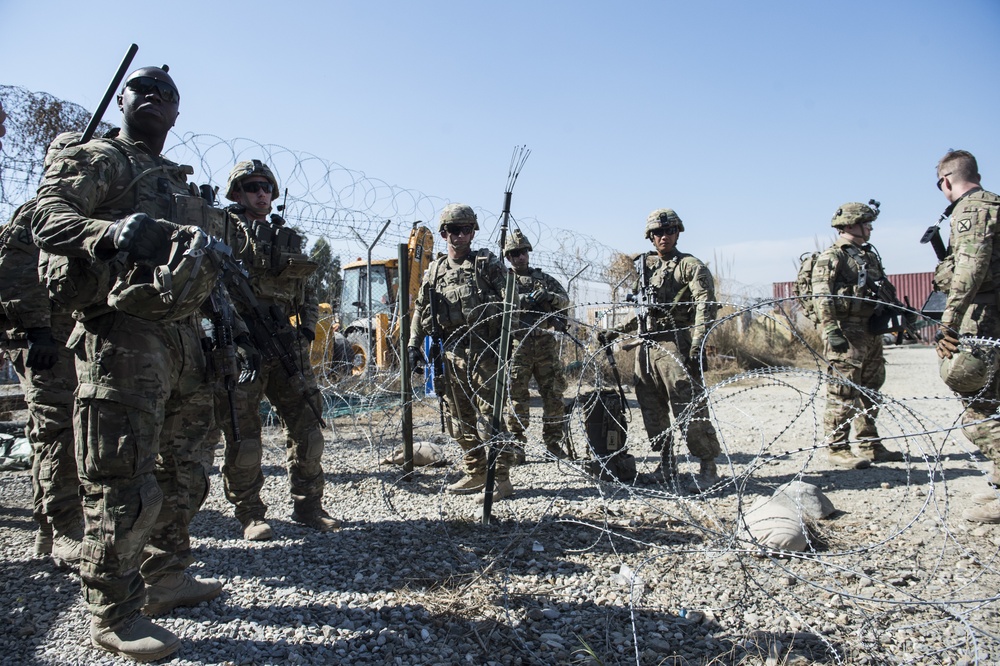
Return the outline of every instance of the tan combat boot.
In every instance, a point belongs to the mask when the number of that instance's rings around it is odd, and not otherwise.
[[[193,606],[203,601],[211,600],[221,593],[223,586],[219,580],[211,578],[203,579],[196,578],[186,573],[172,573],[164,576],[152,584],[147,585],[145,591],[145,603],[141,611],[148,616],[154,616],[166,613],[180,606]]]
[[[494,502],[498,500],[510,497],[514,494],[514,488],[509,479],[497,479],[494,487],[493,496],[493,500]],[[484,504],[485,498],[485,492],[483,492],[477,496],[476,504]]]
[[[168,630],[155,624],[137,612],[128,617],[123,623],[116,627],[105,626],[95,618],[91,625],[91,641],[94,646],[115,654],[120,654],[139,662],[147,662],[162,659],[176,651],[180,646],[180,639]]]
[[[838,447],[828,449],[828,461],[835,466],[845,469],[865,469],[871,466],[871,462],[865,458],[855,456],[851,451],[849,447]]]
[[[294,510],[291,516],[292,520],[321,532],[329,532],[339,529],[341,522],[333,518],[323,508],[318,508],[311,510]]]
[[[485,471],[472,474],[467,473],[463,478],[456,482],[447,486],[447,491],[458,495],[473,494],[482,491],[485,486],[486,475]]]
[[[81,557],[82,537],[82,527],[77,526],[76,528],[67,532],[61,532],[57,528],[54,532],[51,551],[53,560],[58,568],[63,569],[78,570]]]
[[[870,443],[862,441],[859,446],[861,456],[871,462],[879,463],[892,462],[902,462],[904,458],[903,454],[898,451],[889,451],[879,440],[875,440]]]
[[[53,538],[53,530],[51,524],[46,519],[45,522],[39,524],[35,537],[33,554],[36,556],[43,556],[48,555],[52,552]]]
[[[261,519],[250,519],[243,527],[243,538],[250,541],[266,541],[273,539],[273,531],[268,523]]]
[[[965,520],[972,522],[990,524],[996,524],[1000,523],[1000,500],[994,499],[992,502],[976,504],[965,510],[962,515]]]

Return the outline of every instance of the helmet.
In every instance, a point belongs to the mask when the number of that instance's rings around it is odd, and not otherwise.
[[[974,393],[980,391],[996,372],[1000,361],[1000,356],[995,348],[989,347],[976,347],[968,348],[963,345],[952,357],[941,360],[939,368],[940,376],[947,386],[954,391],[961,393]]]
[[[519,229],[514,229],[507,238],[503,249],[504,255],[512,251],[520,249],[526,249],[531,252],[533,248],[531,244]]]
[[[474,229],[478,231],[479,227],[477,217],[470,206],[463,204],[453,203],[446,206],[441,212],[438,232],[444,231],[447,224],[455,223],[470,222],[474,224]]]
[[[684,231],[684,224],[674,210],[666,208],[653,210],[647,217],[645,228],[645,234],[646,238],[650,238],[652,230],[667,226],[676,225],[680,231]]]
[[[58,152],[69,146],[78,143],[84,135],[80,132],[70,131],[58,134],[52,141],[49,146],[45,155],[43,164],[46,169],[50,166]]]
[[[859,223],[872,222],[878,217],[878,209],[868,205],[856,202],[850,202],[842,205],[838,208],[831,221],[831,226],[837,229]]]
[[[208,247],[210,237],[197,226],[191,225],[177,228],[172,234],[170,252],[166,263],[152,268],[151,274],[148,266],[138,265],[117,280],[108,297],[108,304],[116,309],[140,318],[153,321],[166,321],[182,319],[196,312],[207,299],[216,283],[220,272],[220,265],[214,254]]]
[[[262,176],[268,180],[272,185],[273,189],[273,198],[277,197],[279,189],[278,182],[271,169],[259,159],[241,161],[233,168],[229,175],[227,183],[226,197],[231,201],[237,201],[235,189],[243,179],[255,174]]]

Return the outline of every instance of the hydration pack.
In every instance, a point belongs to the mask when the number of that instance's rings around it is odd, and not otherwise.
[[[602,480],[630,482],[634,480],[637,474],[635,458],[627,452],[626,443],[627,426],[626,415],[626,407],[619,392],[614,390],[601,390],[582,395],[576,404],[583,409],[584,426],[592,459],[587,465],[588,473]]]

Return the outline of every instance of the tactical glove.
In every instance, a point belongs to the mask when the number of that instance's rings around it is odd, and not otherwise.
[[[143,213],[136,213],[112,223],[106,232],[116,249],[127,252],[132,259],[137,261],[146,260],[152,260],[165,254],[170,238],[168,231],[153,218]]]
[[[40,328],[30,328],[26,330],[26,334],[28,342],[28,352],[25,363],[27,367],[37,371],[51,369],[58,360],[58,344],[52,339],[51,328],[46,327]]]
[[[827,340],[832,350],[838,353],[844,353],[848,351],[850,347],[849,341],[847,339],[840,328],[832,328],[827,331]]]
[[[424,364],[424,358],[420,349],[416,347],[408,347],[407,352],[409,367],[412,372],[422,371]]]
[[[707,367],[707,357],[700,344],[698,345],[693,345],[688,358],[688,367],[691,373],[700,376]]]
[[[957,353],[959,344],[959,340],[955,333],[948,331],[940,331],[936,337],[936,352],[940,359],[952,358],[953,354]]]
[[[609,344],[615,340],[619,337],[619,333],[613,329],[608,329],[603,331],[599,331],[597,335],[598,342],[603,346]]]
[[[244,335],[237,337],[234,341],[236,348],[236,354],[240,372],[238,381],[239,385],[254,382],[257,378],[260,370],[261,356],[259,352],[250,342],[248,337]]]
[[[298,327],[299,332],[308,342],[312,343],[315,339],[316,335],[314,329],[303,325]]]

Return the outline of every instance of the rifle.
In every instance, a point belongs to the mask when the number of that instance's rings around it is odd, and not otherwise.
[[[439,413],[442,433],[446,432],[444,401],[442,393],[447,385],[446,378],[446,365],[444,357],[444,347],[443,334],[438,321],[435,304],[436,300],[435,294],[429,282],[424,287],[429,309],[433,330],[431,336],[431,346],[429,352],[429,360],[433,369],[434,390],[438,398]]]
[[[239,373],[233,337],[233,329],[234,313],[230,303],[223,292],[223,284],[220,279],[213,289],[206,304],[208,308],[213,329],[212,334],[211,353],[207,355],[211,361],[213,370],[223,379],[224,387],[227,393],[234,444],[239,444],[241,440],[238,416],[236,389]]]
[[[244,316],[253,343],[264,359],[277,359],[285,373],[293,390],[302,395],[321,427],[327,427],[320,410],[311,399],[304,375],[299,368],[292,350],[296,344],[296,333],[287,321],[280,307],[276,305],[266,308],[259,302],[255,295],[247,274],[237,261],[233,258],[231,248],[220,242],[214,241],[210,246],[217,251],[221,259],[223,281],[231,291],[249,310]]]
[[[950,215],[951,206],[939,218],[937,222],[929,227],[924,233],[920,240],[920,244],[925,244],[930,243],[939,261],[943,261],[948,255],[948,250],[944,244],[940,234],[940,225]]]
[[[109,105],[127,71],[128,68],[138,50],[138,46],[135,43],[131,44],[119,66],[101,101],[90,120],[84,132],[82,137],[77,145],[84,144],[91,140]]]
[[[874,296],[877,304],[868,324],[869,331],[873,334],[895,333],[897,337],[896,344],[902,344],[904,338],[909,334],[910,339],[914,339],[915,333],[911,330],[916,321],[916,315],[911,312],[909,302],[904,303],[900,301],[895,287],[884,274],[881,279],[872,281]]]
[[[637,293],[628,294],[626,297],[626,302],[634,302],[638,304],[636,311],[640,338],[646,337],[648,333],[648,318],[650,307],[653,303],[653,299],[649,282],[649,277],[645,259],[646,259],[647,253],[641,253],[634,260],[637,265],[639,289]]]

